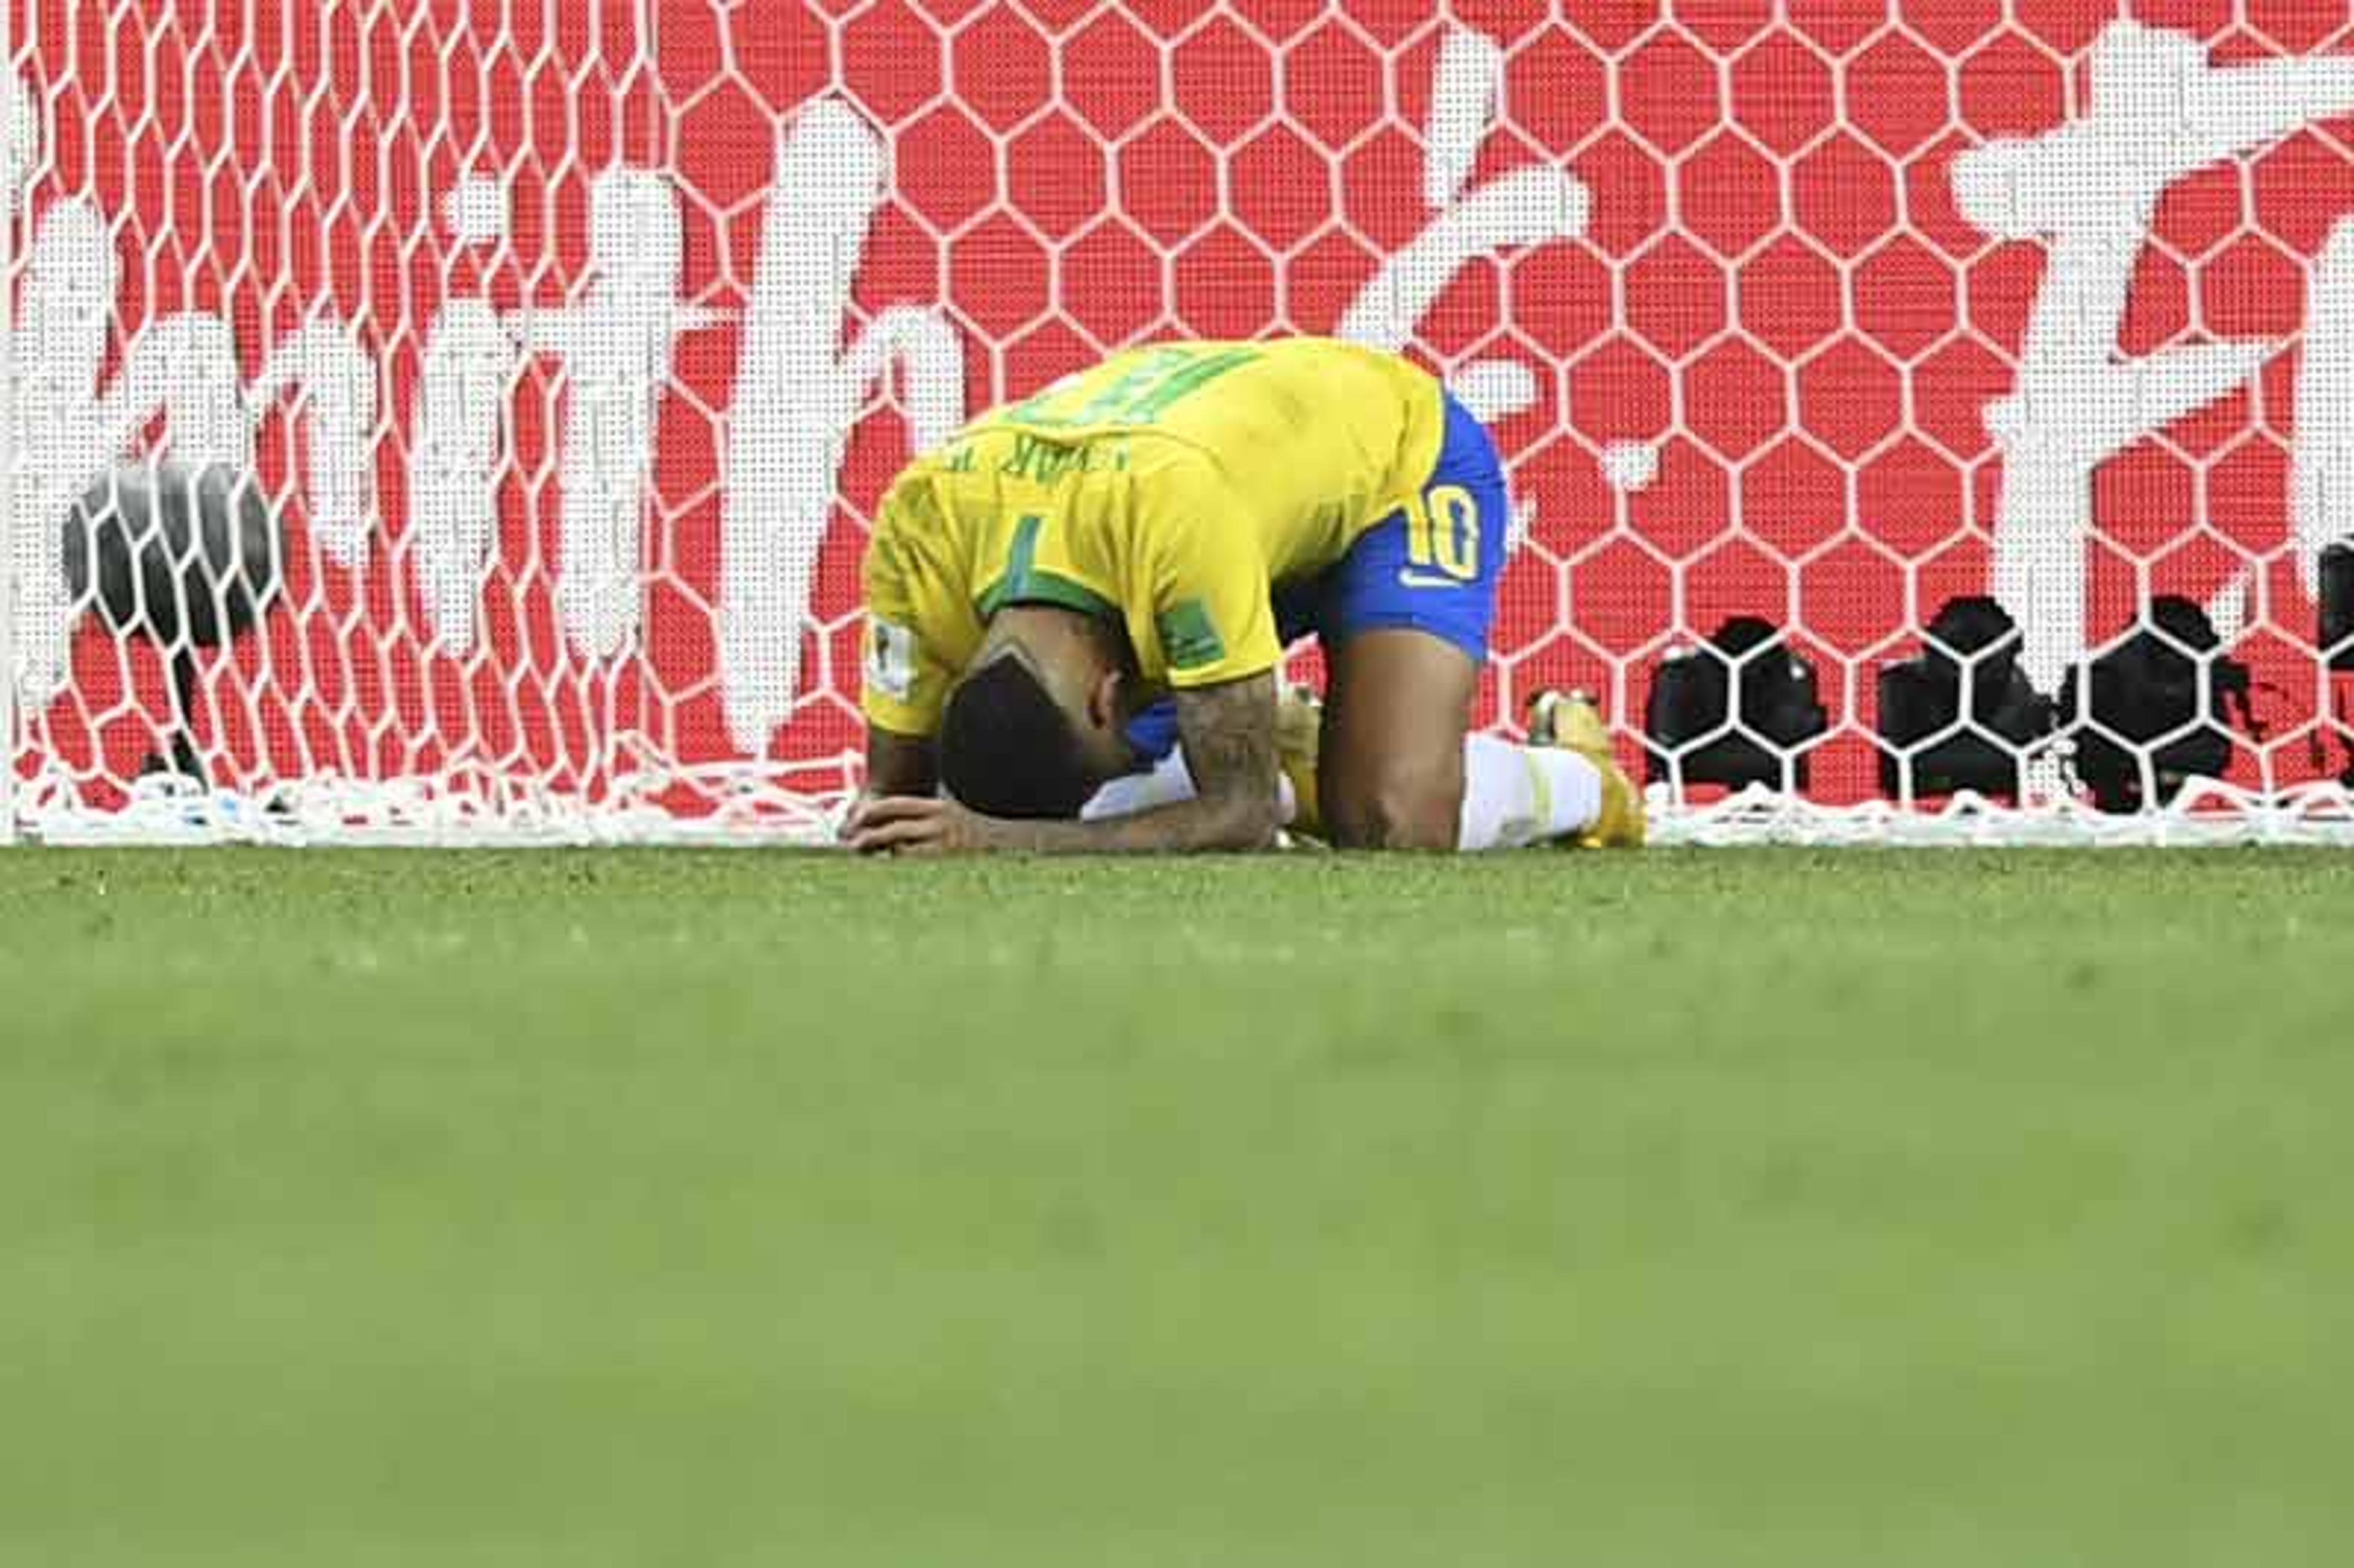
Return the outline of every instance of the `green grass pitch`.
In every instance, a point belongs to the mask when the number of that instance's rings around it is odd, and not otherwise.
[[[2348,1560],[2354,1435],[2354,860],[2329,854],[1678,853],[1449,861],[1312,857],[1163,864],[875,863],[767,853],[0,853],[0,1563],[395,1568],[509,1565],[1701,1565],[2323,1564]]]

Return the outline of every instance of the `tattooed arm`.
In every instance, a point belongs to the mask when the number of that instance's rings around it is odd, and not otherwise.
[[[981,817],[949,800],[899,798],[870,801],[851,825],[851,842],[864,853],[984,850],[1037,853],[1141,853],[1262,849],[1273,844],[1278,825],[1278,759],[1274,742],[1275,681],[1271,673],[1176,694],[1175,702],[1181,736],[1196,798],[1129,816],[1093,822],[1008,821]]]

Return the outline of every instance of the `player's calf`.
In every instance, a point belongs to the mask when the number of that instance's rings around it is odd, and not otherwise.
[[[1317,773],[1319,802],[1328,841],[1341,848],[1444,850],[1455,848],[1464,788],[1464,742],[1479,668],[1466,649],[1417,629],[1385,626],[1361,630],[1328,649],[1329,683]]]
[[[1346,849],[1450,851],[1457,847],[1464,786],[1460,744],[1442,759],[1453,766],[1434,766],[1430,760],[1398,758],[1375,767],[1333,768],[1328,750],[1326,766],[1320,770],[1318,790],[1326,836],[1333,847]]]

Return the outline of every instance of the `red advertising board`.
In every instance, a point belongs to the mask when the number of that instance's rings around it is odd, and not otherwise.
[[[2209,602],[2266,682],[2267,738],[2242,758],[2243,782],[2312,778],[2327,683],[2313,654],[2312,557],[2353,504],[2354,371],[2354,30],[2343,7],[2281,0],[1579,3],[1536,0],[461,0],[242,6],[16,0],[16,514],[20,568],[33,572],[57,506],[117,457],[160,447],[250,453],[293,527],[285,609],[208,673],[199,730],[242,776],[388,778],[466,767],[581,789],[629,762],[832,761],[854,747],[863,515],[926,429],[1152,336],[1346,332],[1397,341],[1483,404],[1509,456],[1527,531],[1504,583],[1488,717],[1547,684],[1593,687],[1627,723],[1662,651],[1743,610],[1781,621],[1820,668],[1835,728],[1814,775],[1828,800],[1872,789],[1872,674],[1951,594],[2001,591],[2044,675],[2122,630],[2151,591]],[[36,580],[19,614],[34,766],[64,770],[101,807],[152,746],[164,691],[153,652],[52,623]]]

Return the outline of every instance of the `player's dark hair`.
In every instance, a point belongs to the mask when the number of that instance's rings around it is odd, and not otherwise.
[[[1025,661],[1003,652],[961,681],[949,698],[938,743],[941,782],[959,802],[984,815],[1002,818],[1059,819],[1074,818],[1094,789],[1073,725]]]

